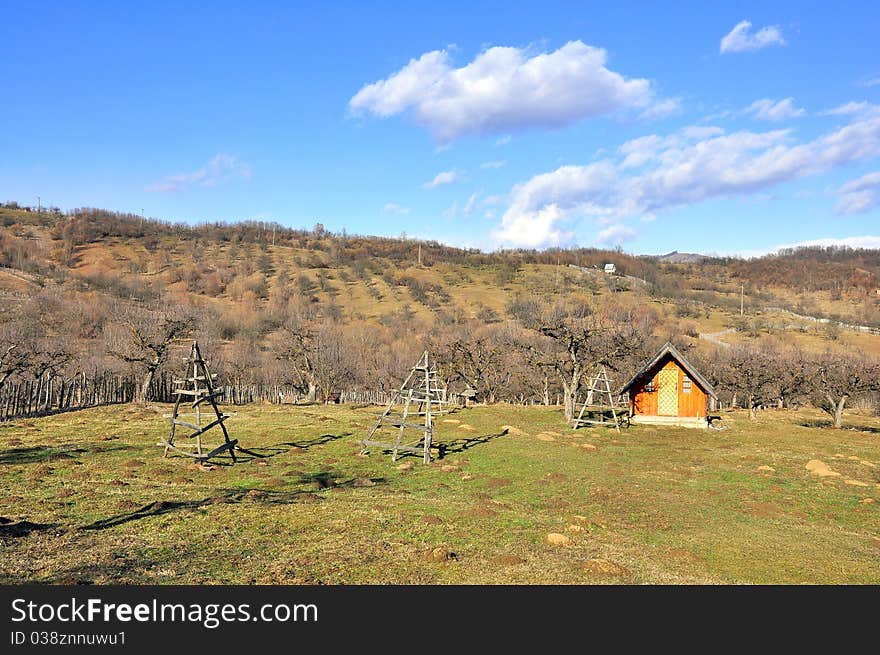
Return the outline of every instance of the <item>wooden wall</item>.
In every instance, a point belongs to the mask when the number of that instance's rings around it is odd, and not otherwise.
[[[707,401],[707,395],[698,385],[695,380],[691,380],[691,391],[687,394],[683,389],[683,384],[686,373],[671,357],[667,357],[662,360],[638,382],[629,389],[630,401],[630,410],[633,415],[658,416],[658,373],[667,366],[674,366],[678,371],[678,417],[706,417]],[[655,390],[651,392],[645,391],[648,381],[653,381]]]

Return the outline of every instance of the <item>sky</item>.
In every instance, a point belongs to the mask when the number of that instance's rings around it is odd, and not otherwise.
[[[880,4],[874,2],[600,3],[444,2],[296,3],[282,2],[0,2],[0,89],[0,199],[62,208],[97,207],[190,223],[255,219],[305,229],[320,223],[333,232],[413,237],[473,248],[619,247],[638,255],[671,251],[755,255],[806,242],[880,248]]]

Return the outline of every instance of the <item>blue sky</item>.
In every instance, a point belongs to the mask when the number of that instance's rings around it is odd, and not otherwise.
[[[0,199],[71,207],[94,206],[189,222],[256,218],[304,228],[320,222],[333,231],[427,238],[478,248],[619,245],[631,253],[660,253],[670,250],[751,254],[813,240],[880,247],[880,9],[876,3],[691,3],[517,3],[340,3],[301,8],[290,3],[0,2],[4,54],[0,59]]]

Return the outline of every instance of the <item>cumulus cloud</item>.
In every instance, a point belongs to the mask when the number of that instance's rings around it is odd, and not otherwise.
[[[426,189],[432,189],[443,185],[450,184],[458,180],[458,174],[454,171],[442,171],[435,176],[433,180],[422,185]]]
[[[637,235],[635,231],[625,225],[619,224],[615,224],[604,229],[599,232],[596,239],[597,243],[608,246],[618,246],[624,242],[634,240]]]
[[[836,212],[845,215],[866,212],[880,205],[880,171],[867,174],[845,184],[840,188]]]
[[[388,203],[384,205],[383,210],[384,213],[395,215],[405,215],[410,213],[410,208],[402,206],[398,204],[394,203]]]
[[[851,101],[844,104],[822,112],[821,115],[848,116],[876,112],[877,107],[865,101],[855,102],[857,101]]]
[[[561,127],[582,119],[603,115],[626,109],[635,109],[648,116],[659,116],[677,109],[677,101],[655,101],[650,81],[639,78],[628,78],[607,68],[607,51],[573,40],[553,52],[532,53],[529,49],[512,47],[492,47],[480,53],[468,64],[456,69],[449,51],[432,51],[414,59],[389,77],[364,86],[349,102],[349,108],[355,115],[367,113],[382,118],[405,113],[430,131],[438,142],[445,143],[465,135],[502,134],[520,129]]]
[[[618,149],[617,155],[582,166],[563,166],[553,171],[537,175],[512,189],[510,203],[492,237],[501,246],[540,247],[560,244],[570,238],[572,225],[587,217],[606,226],[630,217],[649,218],[660,212],[714,198],[738,196],[757,192],[783,182],[823,172],[840,165],[880,155],[880,114],[857,119],[844,126],[806,142],[797,142],[789,129],[763,132],[743,131],[705,136],[686,129],[666,136],[651,135],[627,142]]]
[[[681,100],[677,98],[668,98],[670,99],[661,100],[654,103],[640,113],[639,118],[646,120],[655,120],[675,115],[681,112]]]
[[[730,32],[720,40],[720,53],[734,53],[752,51],[756,51],[772,45],[782,46],[786,43],[778,26],[766,26],[756,32],[752,32],[752,23],[746,19],[736,25]]]
[[[790,97],[779,101],[775,101],[770,99],[761,99],[754,102],[744,110],[744,113],[752,115],[755,119],[776,122],[783,120],[804,116],[807,112],[802,108],[798,108],[794,106],[794,99]]]
[[[151,192],[170,192],[181,191],[196,187],[214,187],[233,180],[248,180],[251,176],[251,170],[248,164],[231,155],[223,153],[219,153],[200,168],[190,173],[181,173],[167,176],[161,181],[147,186],[144,191]]]

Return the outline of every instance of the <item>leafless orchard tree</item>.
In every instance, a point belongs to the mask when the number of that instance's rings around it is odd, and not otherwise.
[[[750,419],[755,420],[757,415],[757,409],[772,402],[779,397],[778,381],[779,373],[778,362],[774,352],[766,347],[736,346],[723,351],[719,351],[713,367],[713,375],[721,388],[728,391],[741,400],[745,407],[748,407]]]
[[[120,360],[139,369],[142,376],[142,381],[138,393],[138,400],[143,403],[150,401],[150,388],[158,370],[167,362],[173,343],[177,340],[191,335],[196,323],[196,316],[192,309],[166,299],[156,307],[146,307],[130,304],[117,304],[114,311],[114,319],[105,330],[106,345],[109,353]]]
[[[814,372],[812,379],[814,404],[832,417],[834,428],[841,428],[843,423],[843,412],[847,403],[851,398],[874,391],[880,391],[880,361],[863,356],[851,355],[843,355],[826,351],[826,352],[812,360]]]
[[[452,374],[477,392],[477,399],[490,404],[496,403],[497,393],[509,384],[512,376],[512,363],[509,356],[509,351],[504,347],[499,335],[500,329],[493,326],[478,327],[466,326],[464,330],[439,348],[438,356],[444,366],[450,370]]]
[[[643,356],[645,343],[651,332],[652,316],[636,309],[617,306],[608,306],[597,312],[585,305],[568,305],[558,304],[544,310],[539,317],[533,317],[533,324],[525,326],[535,330],[553,345],[547,349],[536,348],[527,341],[521,342],[537,365],[554,371],[563,388],[565,418],[573,418],[578,396],[585,377],[599,364],[617,371],[623,361]]]

